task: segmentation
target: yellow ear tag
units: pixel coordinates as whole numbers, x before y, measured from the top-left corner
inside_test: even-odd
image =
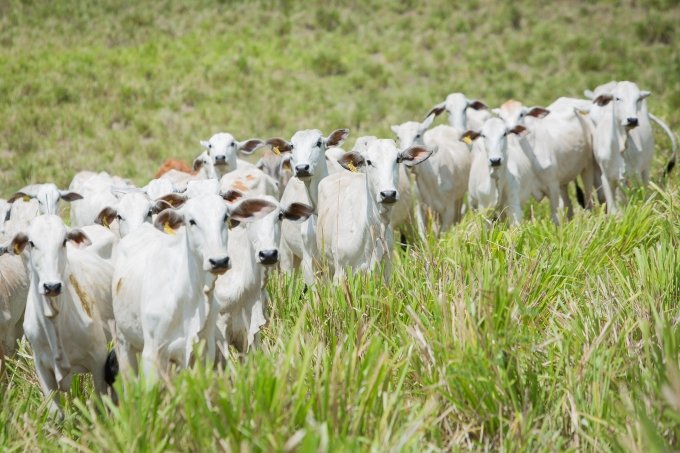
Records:
[[[279,146],[275,146],[272,148],[272,152],[273,151],[276,156],[277,154],[277,156],[281,154],[281,152],[278,147]]]
[[[106,217],[105,216],[102,220],[103,226],[108,229],[110,229],[109,223]]]
[[[30,197],[28,195],[24,195],[22,199],[25,203],[26,202],[30,201]]]
[[[468,145],[470,145],[472,143],[472,139],[468,136],[464,136],[463,139],[464,142]]]
[[[171,228],[171,227],[168,222],[166,222],[163,228],[165,233],[172,235],[176,234],[175,233],[175,230]]]
[[[348,162],[347,166],[351,172],[356,172],[358,171],[357,167],[352,163],[354,162]]]

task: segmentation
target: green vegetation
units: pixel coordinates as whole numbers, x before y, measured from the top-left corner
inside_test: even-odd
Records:
[[[660,174],[669,154],[668,140],[659,132],[653,175],[657,184],[644,195],[630,193],[631,203],[616,217],[579,212],[575,219],[558,230],[549,222],[546,205],[533,205],[537,218],[513,229],[501,224],[488,227],[480,216],[470,215],[445,237],[396,253],[393,281],[387,288],[376,278],[358,275],[337,288],[322,283],[302,296],[302,279],[276,276],[271,283],[271,318],[258,351],[218,372],[198,366],[170,378],[167,389],[147,391],[137,382],[118,387],[122,402],[117,407],[92,399],[89,379],[74,380],[73,390],[64,400],[67,417],[62,426],[48,420],[26,344],[0,380],[0,447],[8,451],[64,449],[145,451],[276,450],[414,450],[435,449],[659,451],[680,449],[680,333],[677,304],[680,299],[680,205],[677,177],[664,182]],[[198,141],[225,129],[239,138],[289,136],[298,129],[350,127],[353,137],[368,134],[390,137],[389,125],[418,118],[450,92],[461,91],[494,106],[511,97],[539,106],[613,79],[632,80],[653,92],[649,109],[680,131],[680,8],[671,0],[631,2],[515,2],[511,5],[488,0],[448,1],[221,1],[135,3],[59,1],[0,1],[0,179],[5,197],[28,182],[53,181],[64,188],[80,169],[106,170],[144,184],[166,156],[191,159],[200,152]]]

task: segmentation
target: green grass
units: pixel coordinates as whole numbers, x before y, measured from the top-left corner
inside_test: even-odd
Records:
[[[661,172],[668,155],[668,140],[659,132],[653,175],[657,184],[643,196],[636,194],[618,217],[579,212],[574,220],[558,229],[549,222],[546,204],[532,206],[537,218],[513,229],[499,223],[489,228],[480,216],[472,215],[440,239],[396,253],[393,280],[387,287],[374,277],[355,276],[339,287],[322,284],[302,296],[301,278],[277,276],[270,282],[271,318],[258,351],[217,371],[198,366],[169,379],[166,389],[148,391],[135,381],[118,387],[122,402],[116,407],[92,398],[89,379],[75,380],[72,392],[63,398],[67,416],[62,426],[48,420],[26,344],[0,380],[0,446],[7,451],[72,449],[165,451],[248,450],[427,450],[450,449],[667,451],[680,449],[680,333],[677,304],[680,299],[680,195],[676,178],[662,182]],[[166,156],[191,159],[201,151],[197,142],[222,129],[243,138],[292,135],[297,129],[350,127],[353,137],[368,134],[390,137],[389,125],[418,118],[451,91],[462,91],[495,106],[511,96],[537,106],[613,79],[630,79],[653,92],[649,107],[676,131],[680,126],[680,37],[676,31],[680,7],[663,0],[631,3],[517,2],[512,6],[484,0],[330,2],[160,2],[136,5],[108,1],[16,2],[0,2],[0,180],[4,197],[29,182],[54,181],[64,188],[79,169],[104,169],[144,184]]]

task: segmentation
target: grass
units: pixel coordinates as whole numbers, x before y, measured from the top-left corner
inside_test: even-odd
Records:
[[[260,350],[217,371],[198,366],[171,377],[165,389],[148,391],[137,382],[118,384],[119,406],[92,399],[89,379],[79,379],[64,400],[67,416],[62,426],[49,421],[26,344],[17,358],[8,362],[0,384],[0,444],[4,450],[138,450],[143,451],[264,450],[517,450],[666,451],[680,448],[680,334],[677,305],[680,295],[680,196],[676,176],[664,182],[660,175],[668,153],[668,140],[659,133],[653,185],[645,195],[631,194],[631,203],[616,217],[579,212],[573,221],[556,230],[549,221],[545,204],[532,206],[537,218],[513,229],[501,224],[488,227],[481,217],[469,214],[451,233],[395,255],[393,281],[387,287],[374,277],[355,276],[339,287],[321,284],[303,296],[301,278],[277,276],[270,282],[271,316]],[[18,2],[0,1],[0,179],[5,197],[29,182],[54,181],[64,188],[79,169],[105,169],[143,184],[166,156],[191,159],[200,152],[198,141],[224,129],[240,138],[290,136],[296,129],[351,127],[353,137],[368,134],[390,137],[389,125],[420,117],[449,92],[460,91],[496,106],[510,96],[536,106],[613,79],[630,79],[653,92],[649,107],[676,131],[680,126],[680,38],[675,30],[680,8],[670,1],[543,4],[528,1],[502,6],[488,0],[352,2],[232,1],[161,2],[135,5],[108,1]]]

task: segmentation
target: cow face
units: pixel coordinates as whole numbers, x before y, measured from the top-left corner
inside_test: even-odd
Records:
[[[267,200],[256,198],[246,199],[232,206],[228,206],[226,200],[221,195],[207,194],[200,197],[188,199],[184,205],[177,209],[167,209],[158,214],[154,224],[157,228],[169,234],[173,234],[184,225],[190,250],[195,250],[202,260],[202,269],[213,274],[220,274],[226,272],[230,267],[230,262],[227,251],[227,221],[231,218],[240,222],[250,222],[258,219],[274,210],[277,205]]]
[[[613,103],[612,106],[616,121],[622,127],[628,130],[636,128],[639,123],[639,118],[643,100],[651,94],[649,91],[641,91],[636,84],[628,81],[618,82],[611,92],[599,95],[593,102],[600,106],[604,106]]]
[[[492,175],[496,174],[498,170],[505,167],[507,163],[507,139],[509,134],[522,135],[527,132],[524,126],[518,125],[511,129],[508,128],[503,120],[499,118],[491,118],[485,122],[480,132],[468,131],[463,134],[462,140],[472,140],[481,139],[482,143],[478,147],[481,152],[485,153],[490,171]]]
[[[27,186],[12,196],[7,202],[12,203],[20,198],[30,198],[38,201],[41,214],[49,214],[58,215],[58,204],[61,199],[68,202],[78,200],[84,198],[76,192],[65,191],[59,190],[55,184],[48,183],[46,184],[39,184]]]
[[[206,173],[208,178],[215,179],[219,179],[226,173],[237,169],[237,151],[246,154],[250,154],[260,147],[264,145],[264,141],[257,139],[252,139],[242,142],[237,141],[230,133],[219,133],[214,135],[207,141],[200,141],[201,144],[206,150],[194,160],[194,171],[199,171],[202,167]]]
[[[528,107],[517,101],[513,100],[508,100],[499,108],[493,109],[493,113],[503,120],[508,128],[511,129],[518,125],[527,126],[527,119],[534,118],[543,118],[551,112],[543,107],[533,106],[535,107]]]
[[[315,129],[311,130],[305,130],[296,132],[289,142],[279,138],[270,139],[267,142],[275,152],[282,153],[291,152],[290,163],[294,176],[302,180],[310,180],[313,176],[319,172],[319,168],[325,165],[325,152],[327,148],[341,145],[349,134],[349,129],[338,129],[331,133],[328,137],[324,137],[320,130]]]
[[[87,246],[91,243],[85,233],[78,229],[67,229],[60,217],[51,214],[47,214],[35,218],[31,223],[27,233],[17,233],[10,243],[0,247],[0,254],[5,253],[21,254],[27,247],[29,255],[29,262],[33,281],[38,294],[46,296],[47,300],[42,308],[45,315],[50,318],[58,314],[60,307],[54,298],[60,295],[65,284],[67,262],[66,245],[68,241],[77,246]]]
[[[428,158],[432,152],[423,146],[412,146],[400,152],[393,140],[385,139],[373,139],[364,145],[365,149],[344,154],[338,162],[346,169],[356,172],[360,169],[365,173],[370,191],[375,197],[375,202],[383,204],[392,204],[398,202],[399,194],[397,189],[399,180],[399,171],[398,166],[402,161],[405,165],[412,166],[419,164]]]
[[[411,121],[398,125],[391,126],[391,130],[397,135],[399,147],[401,149],[406,149],[412,146],[425,146],[424,137],[425,132],[429,129],[433,122],[435,117],[434,113],[429,114],[425,120],[421,123]]]

